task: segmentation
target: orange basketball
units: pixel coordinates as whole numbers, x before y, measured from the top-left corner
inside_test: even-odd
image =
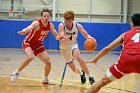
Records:
[[[87,38],[89,39],[85,40],[84,45],[85,50],[90,51],[94,51],[96,48],[97,44],[95,39],[93,38]]]

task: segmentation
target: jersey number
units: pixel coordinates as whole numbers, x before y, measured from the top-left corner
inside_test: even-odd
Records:
[[[70,38],[70,42],[72,40],[72,36],[70,36],[69,40]]]
[[[43,41],[45,37],[46,36],[42,36],[38,39],[41,41]]]
[[[137,33],[130,39],[137,43],[138,42],[140,41],[140,33]]]

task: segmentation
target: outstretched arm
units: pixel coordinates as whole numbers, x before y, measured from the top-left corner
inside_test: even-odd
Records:
[[[53,36],[57,39],[55,40],[60,40],[60,38],[56,30],[55,29],[53,24],[51,22],[50,24],[50,31],[51,29]]]
[[[30,31],[34,29],[36,29],[37,25],[38,27],[38,23],[39,22],[35,21],[33,22],[32,23],[32,24],[25,28],[21,31],[18,31],[18,34],[23,35]]]
[[[96,64],[98,60],[107,54],[109,53],[107,52],[111,52],[110,51],[118,46],[123,43],[123,38],[124,34],[121,35],[111,43],[100,51],[94,58],[89,61],[89,63],[95,63]]]
[[[91,37],[83,27],[81,24],[77,23],[77,25],[78,29],[81,33],[86,39],[90,38],[94,38],[92,37]]]

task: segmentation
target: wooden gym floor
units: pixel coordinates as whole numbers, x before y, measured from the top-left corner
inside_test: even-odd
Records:
[[[65,78],[65,79],[62,87],[58,86],[60,85],[60,81],[65,63],[62,56],[61,56],[59,51],[47,51],[50,56],[52,63],[52,68],[49,77],[49,79],[53,80],[56,84],[54,85],[47,85],[45,86],[40,83],[44,70],[44,64],[41,62],[36,58],[21,72],[19,78],[16,83],[11,83],[10,80],[10,75],[19,65],[25,56],[24,52],[22,50],[18,49],[0,49],[0,93],[86,93],[90,86],[88,79],[86,83],[87,84],[81,84],[80,81],[80,76],[72,72],[68,66],[66,71]],[[117,80],[108,85],[101,89],[102,90],[98,93],[140,93],[140,75],[136,74],[131,74],[126,76],[119,80]],[[87,64],[88,67],[92,75],[94,76],[95,80],[97,80],[101,78],[104,74],[104,73],[107,69],[112,64],[119,58],[118,53],[112,53],[114,52],[110,53],[100,60],[99,61],[96,66],[93,64]],[[86,60],[90,60],[93,57],[99,52],[96,51],[92,53],[82,52],[81,53],[82,58]],[[79,65],[75,60],[75,62],[79,67]]]

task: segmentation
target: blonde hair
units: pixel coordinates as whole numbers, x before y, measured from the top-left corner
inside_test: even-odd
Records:
[[[74,20],[74,12],[71,10],[65,12],[63,18],[64,16],[64,19],[68,20],[72,20],[70,19]]]

